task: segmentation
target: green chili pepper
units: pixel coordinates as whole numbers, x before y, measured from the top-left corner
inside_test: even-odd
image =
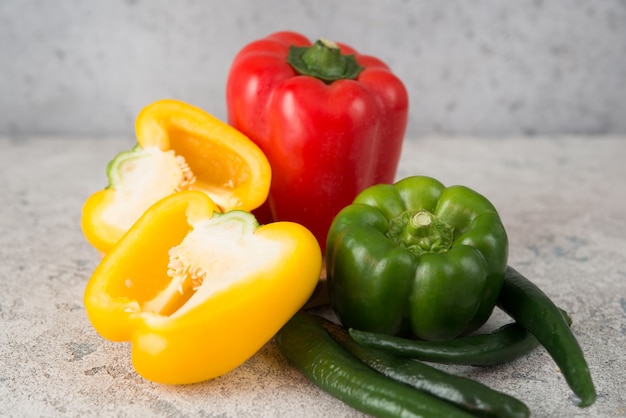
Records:
[[[519,323],[531,332],[544,347],[559,367],[569,386],[580,399],[578,407],[586,407],[592,405],[596,398],[596,393],[589,369],[582,350],[560,310],[546,294],[537,286],[513,268],[507,267],[504,282],[497,305]]]
[[[442,342],[413,340],[376,333],[350,329],[349,333],[356,342],[364,346],[384,351],[397,356],[408,357],[425,361],[447,364],[481,366],[492,366],[512,361],[527,354],[539,345],[535,336],[519,324],[514,322],[505,325],[490,333],[473,335]],[[565,311],[561,312],[571,326],[571,320]]]
[[[301,311],[293,317],[277,334],[275,340],[282,354],[296,367],[301,370],[310,381],[331,395],[362,412],[380,417],[471,417],[472,415],[440,399],[384,376],[368,367],[341,347],[328,333],[317,319]]]
[[[362,346],[351,339],[347,331],[342,327],[329,321],[320,318],[323,325],[337,342],[345,349],[372,369],[388,377],[401,382],[453,404],[462,409],[482,417],[523,418],[530,416],[530,410],[526,405],[517,399],[501,392],[496,391],[472,379],[452,375],[415,360],[394,356],[381,351]]]
[[[349,333],[356,342],[365,346],[381,350],[395,355],[444,364],[468,365],[477,366],[490,366],[500,364],[514,360],[528,353],[539,345],[537,339],[519,324],[512,323],[506,325],[491,333],[468,336],[446,341],[424,341],[407,339],[383,334],[350,329]]]
[[[508,251],[507,235],[496,209],[485,197],[467,187],[459,186],[446,187],[433,178],[415,175],[393,184],[379,184],[366,189],[357,196],[353,203],[342,210],[334,219],[327,238],[326,262],[331,304],[344,326],[369,331],[397,335],[411,332],[419,338],[427,340],[447,340],[478,329],[490,316],[498,297],[507,263]]]

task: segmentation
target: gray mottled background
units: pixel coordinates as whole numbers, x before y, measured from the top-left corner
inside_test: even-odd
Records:
[[[272,0],[185,1],[149,0],[0,0],[0,135],[132,135],[134,118],[140,109],[152,101],[166,97],[180,99],[199,106],[221,118],[226,118],[224,88],[232,58],[246,43],[275,31],[292,29],[314,38],[324,37],[351,44],[361,52],[379,56],[401,77],[410,92],[411,108],[408,137],[431,135],[472,135],[491,136],[572,134],[597,135],[626,133],[626,1],[618,0],[459,1],[306,0],[296,1]]]

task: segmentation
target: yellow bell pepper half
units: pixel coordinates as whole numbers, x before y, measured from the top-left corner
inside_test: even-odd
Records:
[[[250,211],[261,205],[268,196],[271,178],[271,170],[268,160],[258,146],[239,131],[202,110],[180,101],[170,100],[161,100],[148,105],[139,114],[136,121],[137,146],[131,150],[120,153],[108,164],[107,171],[109,184],[106,188],[91,195],[83,206],[81,225],[86,239],[101,252],[107,252],[121,237],[148,207],[164,197],[183,190],[199,190],[207,193],[222,211],[237,209]]]
[[[253,355],[304,305],[315,289],[322,266],[321,250],[314,236],[303,226],[290,222],[277,222],[259,226],[253,215],[244,211],[216,212],[217,207],[206,194],[195,191],[183,191],[162,199],[145,213],[103,258],[87,284],[84,297],[87,314],[95,330],[106,339],[119,342],[128,341],[132,342],[132,361],[137,373],[151,381],[168,384],[187,384],[206,380],[225,374],[240,365]]]

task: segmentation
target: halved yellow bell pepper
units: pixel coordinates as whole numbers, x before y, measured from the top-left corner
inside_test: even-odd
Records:
[[[222,211],[237,209],[250,211],[261,205],[267,198],[271,179],[271,170],[267,159],[259,147],[239,131],[198,108],[177,100],[160,100],[144,108],[137,117],[136,126],[137,146],[131,150],[120,153],[108,164],[107,171],[109,184],[106,188],[91,195],[84,204],[81,223],[84,235],[93,246],[103,252],[108,251],[141,215],[149,207],[160,199],[173,193],[189,189],[202,191],[208,194]]]
[[[202,381],[222,375],[237,367],[253,355],[303,306],[314,291],[322,266],[321,250],[313,234],[298,223],[278,222],[260,226],[252,214],[244,211],[217,212],[217,207],[206,194],[196,191],[183,191],[162,199],[145,212],[116,245],[105,255],[89,280],[84,297],[87,314],[95,330],[106,339],[120,342],[129,340],[132,344],[132,361],[137,372],[150,381],[169,384],[184,384]]]

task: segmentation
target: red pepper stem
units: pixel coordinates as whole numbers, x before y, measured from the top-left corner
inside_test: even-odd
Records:
[[[298,74],[310,76],[317,78],[327,83],[342,79],[355,79],[364,68],[358,64],[354,55],[350,55],[342,54],[340,48],[335,42],[324,39],[320,39],[311,46],[301,47],[291,46],[288,55],[287,61],[294,69]]]
[[[390,223],[390,228],[387,234],[394,242],[404,246],[416,254],[420,255],[426,253],[439,253],[447,251],[452,246],[453,236],[453,228],[430,212],[423,210],[413,214],[406,212],[399,216]]]

